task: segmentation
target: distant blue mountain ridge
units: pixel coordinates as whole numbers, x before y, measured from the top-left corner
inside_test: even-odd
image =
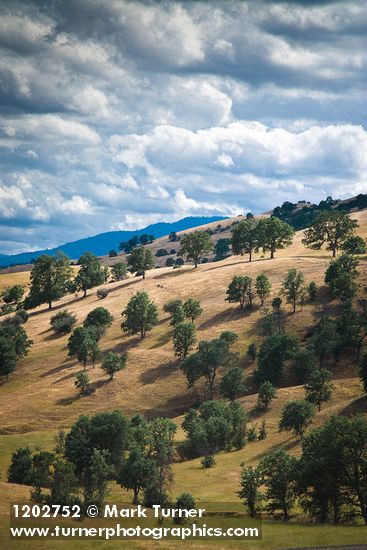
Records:
[[[8,255],[0,254],[0,267],[7,267],[11,265],[28,263],[44,254],[55,255],[58,251],[62,251],[72,259],[78,259],[83,252],[89,251],[99,256],[108,254],[110,250],[118,250],[120,242],[126,241],[135,235],[139,236],[145,233],[153,235],[157,238],[165,236],[174,231],[178,232],[206,224],[226,219],[226,216],[213,216],[209,217],[187,217],[172,223],[164,222],[155,223],[144,228],[132,231],[114,231],[102,233],[94,236],[81,239],[61,245],[55,248],[21,253],[13,255]]]

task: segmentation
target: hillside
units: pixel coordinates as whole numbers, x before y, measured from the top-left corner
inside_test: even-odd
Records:
[[[278,293],[282,279],[289,268],[294,267],[303,271],[307,282],[313,280],[321,287],[315,304],[308,303],[293,316],[290,306],[285,305],[287,329],[304,339],[308,327],[314,323],[314,314],[326,305],[331,315],[339,310],[338,301],[331,301],[323,282],[324,272],[330,260],[330,252],[308,250],[300,243],[304,232],[298,231],[290,248],[277,252],[274,261],[258,254],[250,265],[246,258],[232,256],[224,260],[200,265],[196,270],[189,264],[177,269],[162,267],[149,271],[146,280],[132,277],[124,281],[108,284],[109,296],[101,302],[93,289],[84,300],[80,296],[66,296],[49,312],[44,305],[33,312],[25,327],[34,344],[29,354],[6,384],[0,387],[1,406],[0,427],[0,468],[3,481],[12,451],[20,446],[51,448],[53,437],[58,429],[69,427],[80,414],[90,414],[105,410],[120,409],[128,415],[141,412],[150,417],[161,415],[171,417],[180,426],[183,413],[197,400],[201,390],[200,384],[193,390],[188,390],[186,381],[173,354],[172,331],[167,315],[162,312],[163,304],[171,299],[191,296],[200,300],[204,312],[196,322],[199,339],[211,339],[225,330],[232,330],[240,335],[234,349],[239,352],[248,376],[252,370],[245,356],[248,344],[261,342],[256,326],[264,311],[258,305],[250,312],[239,309],[238,305],[225,302],[226,289],[233,275],[244,274],[254,277],[261,273],[267,273],[273,286],[272,298]],[[175,483],[173,489],[174,495],[188,489],[199,499],[233,503],[238,485],[240,463],[256,464],[263,454],[281,444],[289,451],[297,454],[300,449],[300,440],[288,433],[278,433],[278,425],[281,409],[289,399],[303,395],[302,386],[294,386],[289,376],[279,391],[279,396],[268,413],[252,415],[252,422],[258,426],[265,418],[269,434],[266,440],[247,444],[242,450],[228,453],[220,453],[214,469],[202,470],[200,459],[174,464]],[[99,367],[89,369],[93,390],[91,395],[80,398],[74,384],[74,376],[82,366],[67,356],[67,336],[55,336],[50,327],[50,317],[65,307],[77,315],[79,324],[97,304],[106,307],[114,317],[113,324],[101,341],[101,350],[128,351],[128,366],[112,381],[108,381]],[[360,411],[367,414],[367,400],[361,396],[361,387],[355,367],[345,357],[333,371],[335,390],[332,400],[323,406],[314,424],[322,424],[330,415]],[[159,307],[159,324],[143,340],[123,334],[120,327],[121,313],[130,297],[138,290],[145,290]],[[326,531],[316,540],[331,544],[356,542],[351,531]],[[0,286],[26,281],[30,273],[0,274]],[[360,224],[358,234],[367,238],[367,210],[351,214]],[[8,485],[0,482],[6,500],[25,497],[24,487],[14,486],[14,492],[10,494]],[[250,412],[258,397],[250,386],[247,393],[239,401]],[[367,285],[367,257],[363,256],[359,267],[361,288]],[[267,547],[285,547],[289,542],[279,529],[276,541],[272,540]],[[118,500],[131,498],[117,486],[112,489],[111,498]],[[169,243],[167,237],[163,237],[150,246],[154,249],[180,244]],[[292,545],[303,546],[302,528],[295,529]],[[214,239],[228,236],[230,224],[235,220],[225,220],[226,231],[215,233]],[[219,223],[213,222],[205,227],[215,230]],[[183,439],[183,431],[178,429],[177,442]]]
[[[66,296],[49,311],[43,305],[33,312],[26,326],[27,331],[34,343],[29,355],[11,377],[8,383],[0,387],[2,397],[1,428],[2,433],[23,432],[36,429],[40,422],[45,426],[55,427],[66,426],[82,412],[104,409],[120,406],[129,414],[138,409],[156,415],[162,413],[172,416],[184,410],[193,398],[192,392],[186,391],[186,383],[178,368],[174,358],[168,316],[162,312],[162,305],[171,298],[192,296],[200,300],[204,311],[197,323],[198,339],[211,338],[226,328],[239,333],[238,350],[244,353],[247,344],[255,337],[255,325],[261,314],[261,308],[257,307],[250,313],[224,301],[226,288],[234,274],[245,273],[253,277],[262,272],[267,273],[273,285],[272,294],[278,293],[281,280],[290,264],[304,272],[306,281],[314,280],[322,287],[324,271],[330,259],[329,252],[305,249],[301,243],[302,232],[298,232],[291,247],[278,252],[273,262],[259,256],[250,265],[245,258],[231,256],[223,261],[200,265],[195,271],[190,264],[179,269],[159,268],[148,272],[146,281],[135,276],[121,282],[108,283],[109,296],[101,302],[96,296],[96,289],[91,290],[86,299],[76,296]],[[51,315],[66,307],[77,316],[79,324],[96,304],[105,306],[114,316],[113,324],[101,342],[102,349],[129,350],[129,368],[118,376],[112,383],[106,383],[100,369],[90,372],[97,389],[90,398],[76,399],[77,392],[73,389],[73,376],[80,366],[73,360],[67,358],[67,337],[55,336],[49,324]],[[160,308],[160,324],[141,342],[135,337],[126,336],[120,329],[121,313],[129,299],[137,290],[145,290]],[[288,317],[289,328],[302,335],[303,328],[312,322],[314,310],[321,306],[326,297],[323,290],[315,306],[307,304],[302,311]],[[0,275],[1,287],[8,286],[13,279],[17,282],[24,281],[29,275],[24,273]],[[352,215],[360,222],[360,234],[367,236],[367,211]],[[366,259],[362,258],[360,269],[365,279]]]
[[[58,251],[62,251],[73,259],[77,259],[83,252],[88,251],[92,252],[97,255],[103,255],[108,253],[110,249],[118,250],[119,245],[122,241],[126,241],[135,235],[139,236],[145,233],[159,237],[167,235],[172,231],[181,231],[212,222],[223,220],[224,216],[217,216],[205,217],[187,217],[172,223],[162,222],[149,225],[142,229],[130,231],[115,231],[107,232],[60,245],[54,248],[21,253],[13,255],[8,255],[0,254],[0,266],[7,266],[15,264],[25,264],[45,253],[52,255],[56,254]]]

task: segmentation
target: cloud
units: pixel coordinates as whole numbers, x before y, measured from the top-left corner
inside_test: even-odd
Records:
[[[367,50],[365,2],[302,1],[274,2],[268,1],[154,2],[108,0],[52,2],[43,3],[20,0],[3,0],[0,9],[0,160],[1,164],[0,251],[48,246],[118,227],[139,227],[158,220],[171,220],[190,214],[228,214],[266,210],[284,200],[318,200],[328,194],[344,197],[357,192],[367,192],[366,175]]]

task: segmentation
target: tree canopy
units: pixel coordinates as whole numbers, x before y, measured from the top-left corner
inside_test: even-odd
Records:
[[[282,221],[274,216],[261,219],[257,227],[258,235],[258,246],[265,252],[269,251],[272,260],[276,251],[276,250],[284,248],[292,243],[294,232],[293,228],[285,222]]]
[[[235,356],[230,350],[230,344],[226,338],[220,337],[207,341],[203,340],[199,342],[198,351],[186,357],[180,367],[183,372],[186,376],[188,381],[189,388],[200,378],[204,378],[206,382],[208,391],[209,399],[213,398],[214,385],[218,369],[227,365],[233,360]]]
[[[87,294],[87,290],[93,288],[102,284],[105,282],[105,272],[97,256],[90,252],[86,252],[81,255],[78,263],[80,267],[75,279],[76,288],[82,290],[85,298]]]
[[[320,212],[309,228],[304,231],[304,235],[303,244],[309,248],[319,250],[325,243],[328,250],[332,251],[333,258],[337,251],[343,244],[346,241],[352,237],[358,226],[358,222],[354,220],[345,212],[337,210],[326,211]]]
[[[258,250],[259,244],[259,236],[258,225],[253,218],[240,220],[231,227],[232,237],[231,241],[233,254],[240,255],[249,254],[249,262],[251,262],[253,252]]]
[[[31,282],[30,291],[25,301],[26,308],[32,308],[47,302],[50,310],[52,307],[52,303],[58,300],[68,293],[71,289],[72,273],[69,260],[64,253],[60,252],[54,256],[50,256],[45,254],[36,259],[30,277]]]
[[[240,304],[241,309],[246,303],[249,308],[253,307],[252,306],[254,297],[253,282],[251,277],[238,275],[240,276],[234,276],[228,287],[226,292],[227,296],[226,300],[230,303],[236,302]]]
[[[150,299],[146,292],[137,292],[129,301],[125,309],[122,313],[124,320],[121,326],[124,332],[128,332],[132,334],[136,334],[139,333],[141,338],[144,338],[147,332],[157,325],[158,321],[158,311],[157,307]]]
[[[181,238],[181,247],[180,254],[186,256],[187,260],[193,260],[195,268],[197,268],[200,259],[204,254],[212,251],[214,246],[211,239],[210,235],[205,231],[198,230],[188,234]]]
[[[128,264],[131,268],[131,272],[135,272],[140,275],[145,279],[146,271],[152,269],[154,266],[154,259],[151,251],[143,246],[138,247],[133,249],[128,259]]]

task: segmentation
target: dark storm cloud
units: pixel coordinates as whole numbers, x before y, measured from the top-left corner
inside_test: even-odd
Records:
[[[238,2],[131,2],[119,0],[72,0],[34,1],[2,0],[0,10],[0,217],[0,252],[19,251],[28,247],[50,246],[111,228],[132,228],[163,219],[173,219],[189,214],[234,214],[248,209],[260,211],[284,200],[317,199],[332,193],[341,196],[366,191],[367,136],[365,131],[366,95],[366,42],[367,10],[364,2]]]

